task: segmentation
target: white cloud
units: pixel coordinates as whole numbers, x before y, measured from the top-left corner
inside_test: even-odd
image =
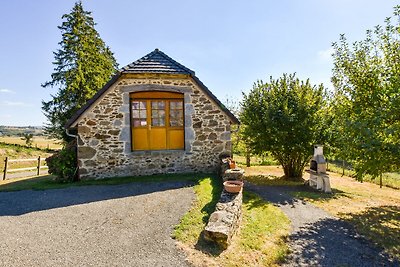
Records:
[[[323,61],[332,61],[332,54],[334,53],[334,49],[331,47],[325,50],[318,51],[318,58]]]
[[[3,106],[16,107],[30,107],[33,105],[24,102],[16,101],[5,101],[1,102],[2,107]]]
[[[0,89],[0,93],[16,93],[14,91],[7,89]]]

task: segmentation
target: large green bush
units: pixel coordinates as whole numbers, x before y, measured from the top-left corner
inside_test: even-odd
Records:
[[[61,150],[45,160],[49,168],[49,173],[55,175],[57,180],[63,182],[67,182],[77,180],[78,176],[77,175],[77,148],[76,143],[74,140]]]
[[[285,175],[289,179],[297,180],[302,178],[303,171],[312,154],[312,148],[314,144],[324,144],[325,134],[325,123],[326,109],[325,90],[322,84],[317,86],[311,84],[309,80],[301,81],[293,74],[289,75],[285,74],[276,80],[271,77],[270,82],[265,83],[261,81],[257,82],[249,93],[244,95],[244,99],[242,102],[241,122],[243,123],[243,134],[249,141],[249,146],[256,154],[260,154],[268,152],[282,165]]]

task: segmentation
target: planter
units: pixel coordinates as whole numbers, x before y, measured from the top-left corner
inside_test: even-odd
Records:
[[[243,187],[244,183],[241,181],[226,181],[223,183],[225,191],[229,192],[230,193],[239,193],[240,191]]]
[[[236,168],[236,164],[234,160],[229,160],[229,168],[231,169],[235,169]]]

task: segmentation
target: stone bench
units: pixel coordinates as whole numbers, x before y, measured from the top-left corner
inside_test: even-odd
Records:
[[[205,227],[204,234],[205,240],[216,242],[221,249],[226,249],[230,243],[233,236],[237,230],[239,226],[242,216],[242,190],[236,194],[229,193],[223,190],[219,201],[216,206],[216,210],[212,213],[209,219],[207,226]]]

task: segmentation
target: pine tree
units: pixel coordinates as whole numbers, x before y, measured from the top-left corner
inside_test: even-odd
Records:
[[[70,13],[62,16],[63,21],[61,26],[57,27],[61,30],[62,36],[62,40],[59,42],[60,48],[54,53],[55,59],[53,63],[55,66],[54,71],[51,75],[51,80],[41,85],[44,87],[58,87],[58,91],[49,102],[42,101],[42,108],[49,122],[45,128],[46,133],[55,138],[68,142],[71,139],[65,134],[64,126],[67,120],[99,90],[110,78],[115,72],[117,68],[117,63],[109,47],[105,45],[99,34],[95,28],[96,24],[93,19],[90,12],[84,10],[81,2],[79,0],[74,6]]]

